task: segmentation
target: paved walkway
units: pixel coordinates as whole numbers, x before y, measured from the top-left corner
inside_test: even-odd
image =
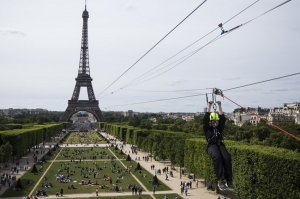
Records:
[[[180,180],[180,176],[179,169],[176,169],[179,171],[173,170],[173,178],[168,175],[169,179],[170,180],[165,181],[165,174],[157,175],[158,179],[163,182],[173,190],[173,194],[174,193],[180,194],[182,198],[187,198],[192,199],[190,198],[205,199],[216,199],[220,196],[221,198],[222,194],[217,194],[216,195],[214,191],[207,191],[207,188],[201,183],[200,182],[204,180],[202,179],[195,179],[199,181],[198,186],[198,188],[196,188],[196,182],[192,180],[194,179],[189,179],[186,175],[182,175]],[[130,155],[133,160],[137,157],[140,157],[140,161],[138,161],[142,167],[146,169],[155,176],[155,170],[151,170],[151,165],[155,165],[155,169],[160,169],[162,170],[163,168],[168,166],[170,172],[171,164],[158,161],[153,161],[155,160],[150,158],[148,162],[144,161],[143,161],[142,157],[148,156],[149,152],[144,152],[138,151],[138,155],[133,155],[131,152]],[[182,180],[182,182],[186,181],[187,182],[192,181],[192,189],[188,190],[188,196],[182,195],[181,194],[180,185]],[[126,155],[131,149],[131,145],[128,144],[122,148],[124,153],[126,150]],[[105,137],[106,137],[114,139],[114,137],[108,134],[104,133],[101,134]],[[117,140],[116,144],[121,144],[121,142]],[[226,198],[229,199],[228,195]],[[157,194],[160,192],[156,192]]]
[[[20,168],[18,166],[17,169],[19,170],[17,175],[16,173],[13,174],[11,174],[16,176],[16,181],[32,167],[35,163],[33,158],[33,154],[32,150],[34,149],[31,149],[31,152],[23,156],[19,161],[19,165],[24,167],[26,166],[29,168],[26,170],[20,170]],[[45,145],[40,144],[40,146],[43,146],[43,148],[40,148],[34,150],[39,152],[37,154],[36,152],[37,159],[40,159],[49,151],[50,145],[52,149],[56,144],[60,142],[60,140],[67,134],[62,134],[58,137],[53,137],[51,140],[51,142],[46,142]],[[10,165],[5,168],[4,162],[0,164],[1,169],[0,170],[0,174],[12,173],[11,172],[11,167],[15,167],[17,162],[16,159],[14,161],[10,161]],[[0,196],[9,188],[8,183],[7,183],[3,186],[2,184],[2,187],[0,191]],[[14,197],[9,197],[9,199],[14,199]],[[15,182],[15,181],[12,181],[12,185]],[[3,199],[3,197],[0,197],[1,199]],[[19,199],[20,199],[20,197],[16,197]]]
[[[158,179],[163,182],[173,190],[169,191],[156,191],[156,194],[167,194],[176,193],[182,197],[180,198],[184,198],[195,199],[193,198],[202,199],[217,199],[221,194],[216,194],[212,191],[207,191],[206,187],[200,182],[204,179],[198,179],[199,183],[196,189],[196,182],[188,178],[184,175],[182,175],[180,180],[180,175],[179,171],[173,170],[173,177],[169,175],[169,180],[165,181],[165,174],[157,175]],[[161,170],[165,167],[171,168],[170,163],[166,163],[158,161],[151,160],[151,157],[148,162],[142,160],[142,157],[148,156],[147,152],[138,151],[138,153],[136,156],[131,153],[130,154],[133,160],[136,157],[140,157],[140,165],[146,169],[151,173],[155,174],[155,170],[151,170],[151,165],[154,165],[156,170],[161,168]],[[180,186],[181,182],[188,181],[186,182],[192,181],[192,188],[188,190],[188,196],[182,195],[181,194]],[[28,168],[29,170],[34,163],[33,160],[33,154],[31,153],[25,156],[19,161],[21,165],[27,165],[27,160],[29,161]],[[95,193],[90,194],[72,194],[64,195],[63,198],[79,198],[96,197]],[[99,196],[108,196],[106,197],[115,196],[127,196],[132,195],[131,192],[121,192],[119,193],[111,192],[109,193],[99,193]],[[48,152],[49,144],[53,146],[61,140],[66,134],[63,134],[63,136],[54,138],[55,142],[49,143],[45,147],[44,149],[39,149],[39,151],[43,151]],[[123,147],[123,153],[125,150],[127,155],[131,149],[131,145],[127,144],[127,145]],[[68,147],[86,147],[93,146],[92,144],[88,145],[75,145],[69,144]],[[8,185],[6,185],[1,188],[0,192],[0,196],[8,189]],[[142,195],[151,195],[154,193],[150,190],[144,190]],[[3,170],[3,164],[0,164],[1,168],[0,173],[9,173],[10,169]],[[13,175],[16,175],[18,180],[26,171],[19,171],[19,173]],[[20,199],[23,197],[10,197],[6,198],[0,197],[2,199]],[[110,134],[102,133],[103,136],[109,138],[114,138]],[[45,154],[37,153],[38,159],[39,159]],[[50,195],[46,198],[58,198],[54,195]],[[121,144],[121,142],[117,140],[116,144]],[[16,166],[12,162],[11,166]],[[67,145],[61,145],[64,147]],[[228,195],[226,198],[229,199]],[[106,146],[107,144],[102,145]]]

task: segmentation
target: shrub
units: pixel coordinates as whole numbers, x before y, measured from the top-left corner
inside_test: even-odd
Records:
[[[17,182],[16,188],[18,188],[22,189],[23,188],[20,178],[19,178]]]
[[[156,175],[154,176],[153,177],[152,185],[157,185],[158,187],[159,184],[157,176]]]
[[[129,154],[128,155],[126,161],[131,161],[131,158]]]
[[[35,173],[34,174],[38,173],[38,171],[35,164],[34,164],[31,170],[31,173]]]
[[[139,163],[138,162],[136,169],[137,170],[142,170],[142,169]]]

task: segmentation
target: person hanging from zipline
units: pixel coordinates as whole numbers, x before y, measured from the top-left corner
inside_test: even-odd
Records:
[[[222,32],[221,31],[221,35],[225,33],[226,33],[228,32],[224,30],[223,25],[221,22],[218,26],[219,26]]]
[[[208,155],[212,158],[213,162],[214,170],[218,181],[217,184],[221,191],[228,190],[234,190],[232,179],[232,169],[231,156],[227,150],[223,142],[222,132],[223,132],[225,125],[226,119],[223,113],[221,103],[222,102],[218,101],[215,104],[213,101],[209,101],[207,111],[204,116],[203,123],[203,129],[205,133],[207,142],[207,151]],[[215,112],[210,112],[212,104],[214,106]],[[219,113],[216,112],[216,104],[218,104]],[[226,184],[225,181],[223,181],[226,180]]]

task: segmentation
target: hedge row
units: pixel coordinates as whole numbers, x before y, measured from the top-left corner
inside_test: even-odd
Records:
[[[235,194],[241,197],[246,198],[300,198],[300,180],[299,176],[300,168],[300,155],[299,153],[283,149],[271,147],[264,147],[256,145],[247,145],[232,141],[226,141],[226,146],[232,158],[233,174],[235,189]],[[206,139],[187,139],[185,146],[185,155],[184,166],[210,182],[215,182],[216,180],[211,159],[206,153]]]
[[[300,170],[300,154],[295,152],[284,149],[254,145],[247,145],[243,143],[231,141],[226,141],[225,143],[228,150],[232,157],[233,171],[233,177],[235,188],[234,193],[238,196],[244,198],[253,198],[257,199],[264,198],[300,198],[300,180],[299,176]],[[211,159],[207,154],[206,149],[206,140],[203,138],[196,138],[192,135],[179,132],[173,132],[157,130],[145,130],[128,126],[121,124],[112,124],[104,123],[103,128],[109,133],[132,144],[136,145],[145,150],[152,152],[157,156],[170,159],[172,163],[182,166],[209,182],[216,182],[216,178]]]
[[[56,124],[36,125],[32,126],[31,128],[23,129],[16,129],[12,130],[0,131],[0,145],[4,144],[8,142],[12,145],[13,149],[13,151],[12,155],[14,156],[22,154],[25,151],[43,142],[44,141],[60,132],[61,132],[61,130],[66,128],[70,126],[70,123],[54,123]]]

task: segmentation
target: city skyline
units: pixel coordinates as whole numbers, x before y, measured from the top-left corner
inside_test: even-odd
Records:
[[[224,29],[228,30],[253,19],[254,20],[206,46],[210,41],[222,33],[219,28],[205,38],[200,39],[211,31],[217,28],[219,23],[225,22],[255,2],[249,0],[241,2],[227,2],[207,1],[141,60],[131,68],[135,62],[199,5],[202,1],[193,0],[188,3],[182,0],[150,1],[101,1],[89,0],[86,5],[90,15],[88,24],[89,32],[89,53],[92,82],[96,98],[102,111],[135,110],[139,112],[202,112],[206,105],[206,93],[210,93],[214,87],[224,90],[225,96],[244,107],[279,107],[286,103],[299,102],[300,79],[297,75],[249,86],[230,90],[229,89],[292,74],[299,73],[297,54],[300,49],[300,40],[298,36],[300,31],[299,14],[297,9],[300,5],[299,1],[292,1],[256,19],[258,16],[283,2],[279,0],[256,3],[224,25]],[[2,61],[0,65],[4,72],[0,82],[0,109],[17,108],[33,108],[38,107],[54,111],[64,111],[72,94],[79,65],[82,24],[82,12],[85,7],[85,1],[67,1],[49,0],[41,2],[32,0],[24,1],[11,0],[3,2],[0,11],[0,37]],[[230,112],[239,106],[217,95],[217,100],[222,101],[224,112]],[[134,81],[156,66],[162,70],[140,81]],[[197,40],[199,41],[170,60],[162,63]],[[86,99],[87,95],[85,90],[81,90],[80,99]],[[184,57],[197,50],[199,51],[188,59]],[[126,74],[117,80],[127,70]],[[213,97],[209,94],[209,100]]]

